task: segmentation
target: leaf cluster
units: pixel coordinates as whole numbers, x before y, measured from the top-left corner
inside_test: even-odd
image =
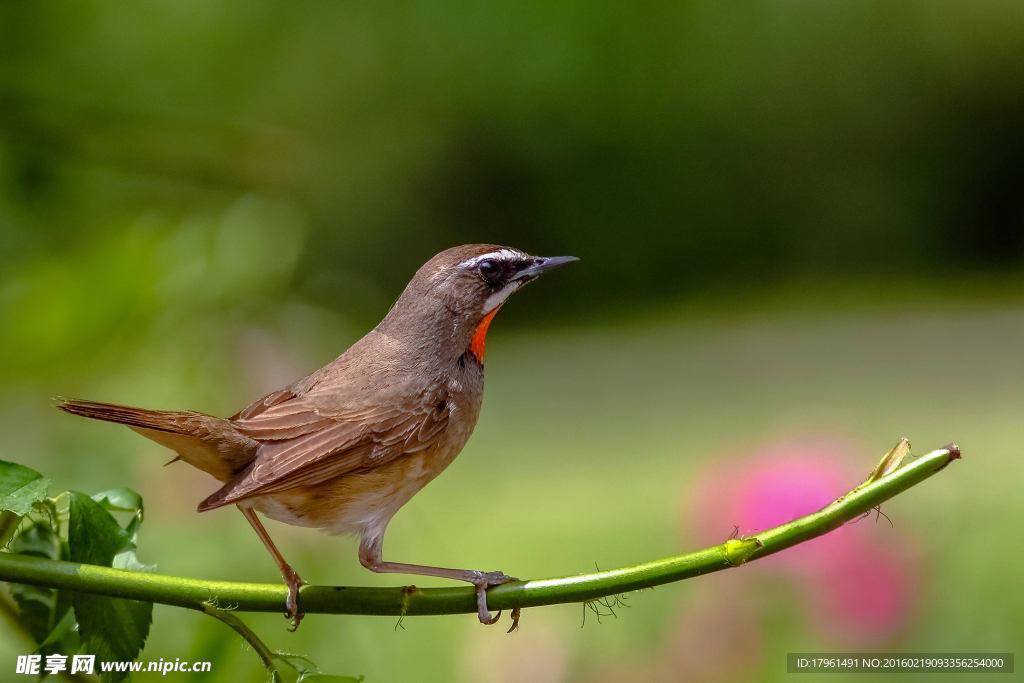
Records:
[[[136,555],[138,535],[144,516],[142,496],[128,489],[114,489],[91,496],[75,491],[66,491],[54,497],[46,497],[52,482],[28,467],[0,460],[0,514],[4,519],[2,539],[7,552],[136,571],[152,572],[156,567],[143,564]],[[22,624],[37,644],[37,654],[95,654],[97,661],[134,661],[145,644],[152,620],[153,603],[12,583],[9,589],[20,611]],[[103,672],[102,680],[115,682],[126,678],[127,672]],[[114,512],[131,514],[125,527],[113,517]]]
[[[127,488],[112,489],[92,496],[69,490],[48,498],[51,481],[29,467],[0,460],[0,551],[43,558],[152,574],[156,567],[138,560],[138,533],[145,517],[141,495]],[[37,645],[36,654],[47,655],[93,654],[96,658],[95,671],[105,683],[116,683],[128,677],[128,672],[102,671],[98,663],[135,661],[144,646],[152,623],[153,603],[33,585],[10,583],[8,588],[18,608],[21,625]],[[324,674],[304,656],[271,651],[239,618],[209,602],[203,611],[228,625],[243,637],[261,657],[274,682],[357,683],[363,679]],[[123,526],[114,514],[129,515]],[[49,675],[42,669],[40,679]]]

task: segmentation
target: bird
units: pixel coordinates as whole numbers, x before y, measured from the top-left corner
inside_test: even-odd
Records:
[[[223,485],[197,505],[200,513],[234,504],[241,511],[274,559],[288,587],[286,606],[292,632],[304,617],[298,606],[299,590],[305,583],[275,546],[257,514],[290,525],[320,529],[334,535],[358,535],[360,564],[374,572],[420,575],[466,581],[475,587],[480,622],[495,624],[485,600],[488,587],[518,580],[501,572],[451,569],[383,560],[383,538],[390,520],[413,496],[450,465],[469,440],[481,411],[484,382],[485,339],[490,323],[509,296],[545,272],[577,260],[574,256],[538,257],[507,246],[474,243],[446,249],[420,268],[380,323],[328,365],[259,400],[227,419],[192,411],[150,410],[108,403],[62,398],[56,406],[67,413],[124,425],[176,453],[176,458],[215,477]],[[519,615],[513,612],[513,629]]]

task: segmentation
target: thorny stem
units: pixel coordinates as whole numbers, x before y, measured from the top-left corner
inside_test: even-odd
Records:
[[[487,591],[490,609],[508,609],[585,601],[669,583],[727,569],[779,552],[834,530],[933,475],[961,456],[959,450],[953,443],[873,481],[867,482],[819,511],[744,539],[731,539],[723,544],[671,558],[626,568],[578,576],[508,583]],[[282,584],[263,584],[208,581],[113,569],[0,552],[0,580],[154,602],[206,611],[204,604],[214,600],[235,605],[237,611],[285,613],[286,586]],[[307,586],[300,590],[300,603],[305,613],[405,616],[477,613],[476,597],[473,587],[423,588],[411,593],[400,587],[390,588]]]
[[[267,669],[272,675],[273,683],[284,683],[275,662],[276,656],[247,625],[230,611],[222,609],[212,602],[204,602],[201,607],[203,612],[221,621],[237,632],[245,640],[250,644],[259,656]]]

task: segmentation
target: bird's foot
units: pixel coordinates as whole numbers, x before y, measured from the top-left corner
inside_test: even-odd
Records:
[[[514,577],[508,576],[501,572],[472,572],[472,576],[469,580],[476,588],[478,608],[478,615],[480,622],[486,625],[491,625],[497,622],[502,612],[499,610],[498,614],[492,617],[488,609],[486,601],[486,589],[491,586],[499,585],[510,582],[519,581]]]
[[[304,616],[299,610],[298,605],[298,591],[301,586],[306,585],[305,581],[301,579],[295,571],[288,567],[288,571],[283,573],[288,589],[288,594],[286,600],[287,616],[291,621],[291,625],[288,629],[289,632],[295,632]]]

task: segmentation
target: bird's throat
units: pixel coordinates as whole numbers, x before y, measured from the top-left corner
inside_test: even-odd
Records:
[[[483,364],[485,349],[485,339],[488,328],[491,321],[501,306],[500,303],[495,309],[485,315],[479,324],[473,336],[470,344],[467,350],[480,364]]]

